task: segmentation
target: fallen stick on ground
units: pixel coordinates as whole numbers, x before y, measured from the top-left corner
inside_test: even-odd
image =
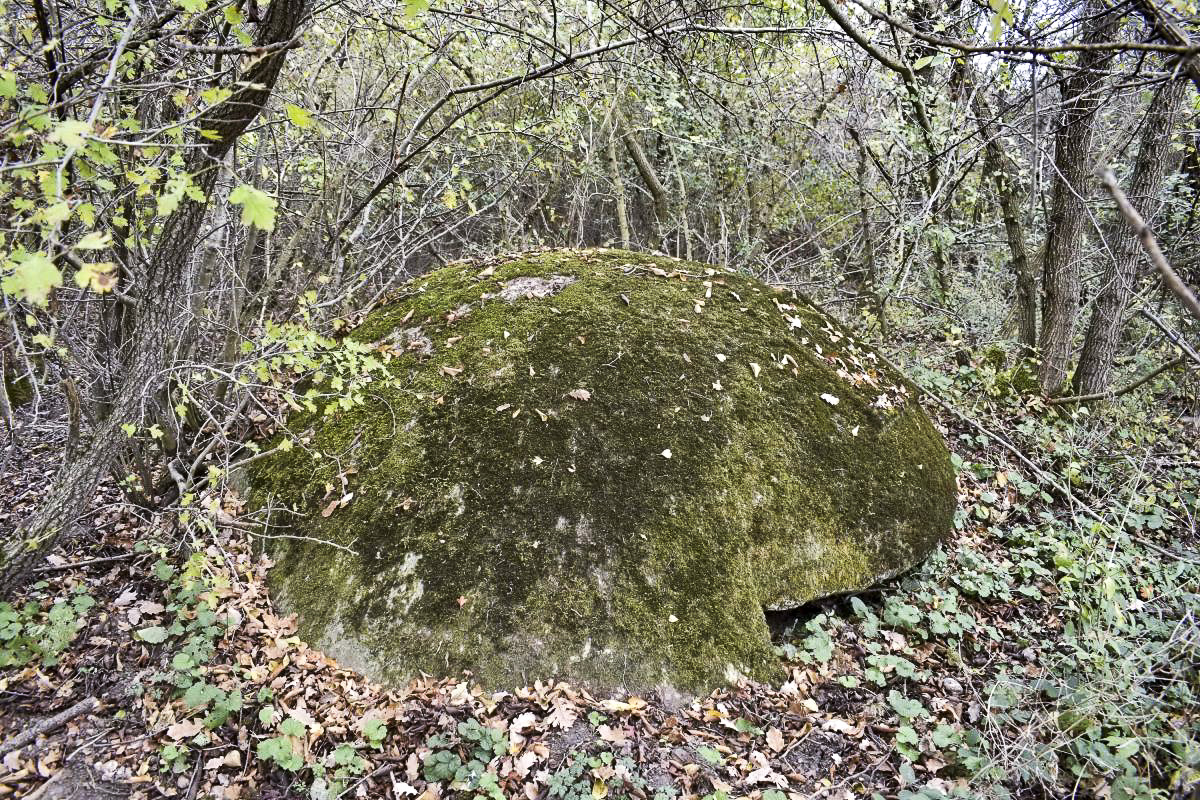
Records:
[[[0,755],[19,749],[33,742],[39,737],[60,727],[76,717],[92,711],[100,704],[96,697],[88,697],[21,733],[0,744]]]

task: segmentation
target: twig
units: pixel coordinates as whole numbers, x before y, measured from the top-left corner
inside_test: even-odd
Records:
[[[91,712],[99,706],[98,698],[92,696],[78,702],[66,709],[0,744],[0,755],[19,749],[35,741],[38,737],[57,729],[76,717]]]
[[[1174,21],[1151,0],[1134,0],[1132,5],[1151,27],[1154,33],[1172,45],[1194,50],[1192,43],[1184,29]],[[1182,67],[1196,86],[1200,90],[1200,63],[1195,54],[1180,53],[1178,57]]]
[[[72,562],[56,565],[49,565],[36,568],[33,572],[40,573],[53,572],[74,569],[74,568],[126,560],[141,554],[130,552],[115,556],[90,559],[76,562]]]
[[[81,418],[81,400],[75,381],[69,376],[61,380],[61,387],[66,400],[68,415],[68,432],[66,442],[64,446],[65,456],[68,462],[73,460],[80,440]]]
[[[396,769],[398,765],[394,763],[383,765],[367,775],[360,778],[336,796],[338,799],[348,795],[362,784],[370,781],[374,779],[388,775]]]
[[[1136,389],[1164,372],[1184,364],[1187,359],[1183,356],[1179,356],[1155,369],[1133,382],[1119,389],[1084,395],[1070,396],[1051,398],[1046,401],[1048,405],[1056,405],[1080,402],[1088,402],[1097,400],[1110,399],[1123,395]]]
[[[1100,181],[1112,196],[1122,214],[1134,230],[1139,241],[1146,252],[1151,262],[1160,274],[1164,283],[1179,299],[1184,306],[1196,319],[1200,321],[1200,302],[1192,291],[1171,267],[1161,251],[1155,238],[1143,218],[1131,204],[1118,184],[1112,171],[1107,167],[1103,167],[1099,173]]]
[[[66,768],[65,766],[52,775],[42,784],[27,796],[26,800],[39,800],[47,795],[47,794],[54,785],[59,782]]]
[[[1143,306],[1138,313],[1153,325],[1174,345],[1179,348],[1198,365],[1200,365],[1200,355],[1183,339],[1182,335],[1168,327],[1159,317]]]

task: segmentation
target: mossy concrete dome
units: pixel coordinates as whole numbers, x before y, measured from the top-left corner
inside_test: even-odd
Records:
[[[905,381],[807,301],[734,272],[622,251],[548,252],[443,268],[412,281],[356,328],[352,338],[375,348],[388,366],[356,405],[329,415],[293,419],[304,444],[258,465],[251,477],[258,500],[295,509],[290,538],[274,539],[271,589],[283,609],[297,612],[302,634],[340,661],[386,682],[469,669],[487,686],[511,686],[555,676],[608,689],[707,689],[735,673],[767,680],[779,670],[762,609],[794,607],[823,596],[860,590],[914,565],[950,530],[956,493],[948,452]],[[329,512],[329,502],[352,492],[352,499]]]

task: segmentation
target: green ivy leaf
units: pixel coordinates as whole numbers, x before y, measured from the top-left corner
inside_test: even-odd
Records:
[[[365,738],[372,746],[378,747],[387,735],[386,723],[376,718],[369,718],[362,723],[362,731]]]
[[[274,762],[284,769],[290,771],[294,771],[301,768],[304,762],[300,756],[296,755],[291,740],[286,737],[275,737],[259,742],[256,749],[259,758]]]
[[[944,724],[939,724],[932,734],[932,741],[935,746],[939,748],[946,748],[956,743],[959,737],[958,732],[951,726]]]
[[[275,222],[276,200],[264,192],[248,184],[242,184],[235,188],[229,195],[229,201],[234,204],[242,206],[241,222],[245,225],[249,225],[268,232],[273,230]]]
[[[81,120],[67,119],[58,123],[47,138],[51,141],[60,142],[69,147],[79,148],[85,143],[84,133],[90,131],[90,125],[85,121]]]
[[[11,261],[13,267],[12,272],[0,281],[0,290],[7,294],[20,296],[24,300],[44,307],[47,303],[51,290],[62,285],[62,274],[50,259],[42,252],[22,253],[12,254]]]
[[[165,628],[161,626],[152,626],[136,631],[136,636],[141,640],[151,644],[159,644],[166,640],[168,634]]]
[[[280,724],[279,729],[281,733],[287,736],[300,737],[304,735],[305,729],[304,723],[298,720],[294,717],[290,716]]]
[[[212,87],[205,90],[200,93],[201,100],[207,105],[214,106],[229,98],[234,93],[230,89],[223,87]]]
[[[430,0],[404,0],[405,15],[410,18],[415,17],[427,10],[431,5]]]
[[[889,692],[888,701],[894,710],[904,719],[913,719],[926,715],[926,710],[920,701],[907,698],[900,694],[897,690],[894,689]]]
[[[108,248],[111,244],[111,234],[106,232],[92,231],[81,238],[74,246],[78,250],[94,250]]]
[[[313,119],[310,112],[292,103],[285,104],[285,111],[291,123],[297,127],[304,129],[311,127],[313,123]]]
[[[217,687],[202,681],[193,684],[187,690],[184,695],[184,702],[190,708],[202,708],[207,706],[213,701],[223,694]]]
[[[71,214],[71,209],[69,203],[62,201],[48,206],[40,210],[37,216],[40,221],[44,224],[52,226],[58,225],[70,218]]]

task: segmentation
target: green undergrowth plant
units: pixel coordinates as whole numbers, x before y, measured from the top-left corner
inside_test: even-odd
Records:
[[[64,594],[54,598],[38,599],[50,586],[42,580],[31,587],[32,597],[24,603],[16,606],[6,602],[0,602],[0,668],[30,665],[54,666],[82,628],[86,625],[86,617],[96,602],[83,585],[76,585]]]
[[[134,630],[133,636],[146,645],[161,648],[160,669],[151,672],[133,691],[150,695],[155,704],[174,704],[178,724],[166,733],[173,739],[158,749],[160,771],[171,774],[191,771],[207,749],[229,738],[230,731],[241,728],[254,744],[253,753],[261,763],[290,776],[293,784],[315,800],[331,800],[342,795],[368,767],[367,753],[381,749],[389,733],[385,721],[369,718],[360,721],[361,737],[338,740],[325,737],[318,740],[311,720],[285,710],[272,689],[231,658],[227,658],[227,641],[242,621],[219,600],[230,593],[231,576],[226,562],[206,551],[194,551],[180,564],[174,563],[166,548],[138,545],[161,555],[150,571],[162,589],[162,622]],[[282,637],[276,643],[285,647],[298,644],[296,637]]]
[[[547,786],[547,796],[559,800],[591,800],[597,797],[627,798],[632,797],[654,800],[674,800],[678,794],[676,788],[671,786],[653,787],[641,772],[641,767],[631,757],[615,753],[607,747],[597,745],[571,752],[560,766],[551,773]]]
[[[1037,492],[1018,484],[1018,495],[1034,502],[1015,515],[1026,523],[1002,525],[996,530],[1017,589],[1036,599],[1042,593],[1062,621],[1061,634],[1050,641],[1034,642],[1047,669],[1037,676],[1012,669],[1000,672],[989,686],[989,720],[998,728],[992,740],[1003,741],[1005,728],[1034,730],[1036,745],[1010,750],[1010,772],[1027,782],[1085,786],[1117,798],[1150,798],[1186,786],[1200,778],[1200,726],[1196,719],[1200,641],[1196,634],[1195,609],[1200,607],[1200,564],[1185,552],[1200,505],[1200,477],[1194,449],[1167,415],[1129,397],[1105,409],[1078,408],[1026,416],[1011,427],[1014,443],[1023,450],[1043,455],[1045,475],[1027,475]],[[997,408],[994,417],[1014,412],[1011,404]]]
[[[494,800],[502,800],[505,796],[500,787],[500,778],[496,771],[496,763],[508,750],[509,740],[506,733],[481,723],[472,717],[456,726],[457,736],[438,734],[430,737],[425,744],[431,749],[422,762],[422,775],[429,783],[446,783],[451,790]]]
[[[1083,792],[1120,799],[1166,798],[1200,780],[1200,637],[1195,614],[1200,605],[1200,562],[1194,556],[1195,521],[1200,515],[1200,476],[1195,445],[1184,437],[1168,415],[1129,397],[1107,408],[1047,408],[1039,399],[995,389],[1004,371],[998,359],[979,359],[975,365],[947,371],[914,369],[917,379],[980,425],[948,417],[961,498],[955,541],[876,597],[844,600],[796,629],[781,650],[800,661],[842,663],[844,641],[857,641],[859,673],[848,677],[878,691],[885,713],[896,719],[894,744],[911,797],[938,797],[946,786],[933,782],[923,788],[910,764],[936,765],[939,777],[968,778],[978,797],[1008,797],[1033,789],[1058,797]],[[937,713],[923,698],[942,694],[947,685],[972,688],[962,720]]]

